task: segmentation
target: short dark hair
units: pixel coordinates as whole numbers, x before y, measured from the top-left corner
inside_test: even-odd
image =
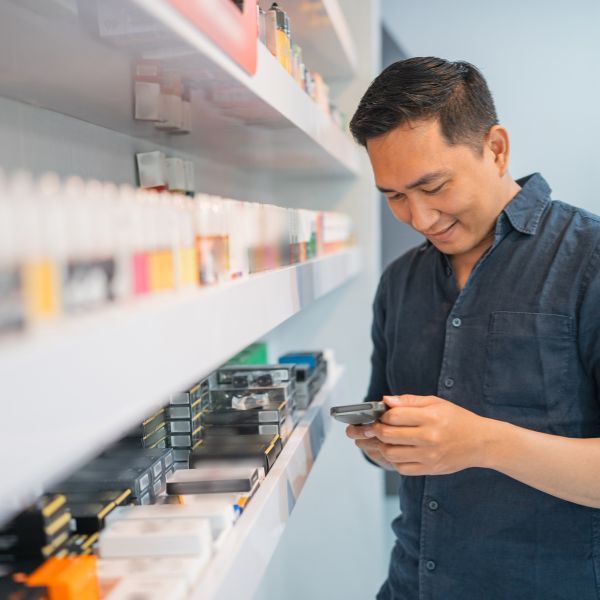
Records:
[[[491,93],[484,78],[478,69],[468,62],[452,62],[434,57],[416,57],[392,63],[374,80],[362,98],[350,124],[350,129],[356,141],[366,147],[368,140],[384,134],[407,122],[434,119],[438,118],[443,136],[450,145],[465,144],[481,153],[483,139],[491,127],[499,122]]]

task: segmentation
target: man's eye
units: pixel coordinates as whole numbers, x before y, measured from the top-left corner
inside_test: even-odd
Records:
[[[444,183],[439,186],[438,187],[431,190],[427,190],[423,189],[422,191],[427,194],[432,195],[433,195],[439,192],[444,188],[445,184],[446,183]]]
[[[388,196],[388,200],[394,201],[401,200],[403,197],[404,199],[404,194],[395,194],[391,196]]]

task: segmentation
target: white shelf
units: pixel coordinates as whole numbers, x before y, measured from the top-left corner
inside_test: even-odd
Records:
[[[331,370],[326,383],[296,427],[278,459],[244,512],[227,536],[219,550],[207,567],[194,595],[194,600],[222,600],[232,598],[252,598],[259,584],[286,526],[287,522],[331,426],[330,407],[336,404],[344,369],[339,367]]]
[[[287,12],[290,18],[292,38],[298,42],[303,51],[304,61],[309,69],[320,72],[328,81],[350,80],[355,74],[357,67],[356,48],[338,0],[278,0],[278,4]],[[261,0],[260,4],[265,10],[271,5],[271,0]]]
[[[4,405],[0,424],[0,469],[4,476],[0,490],[0,522],[8,518],[41,493],[43,486],[62,477],[91,457],[165,402],[168,395],[193,383],[197,379],[213,370],[240,350],[313,302],[346,282],[359,272],[360,257],[358,249],[351,249],[298,265],[280,269],[211,288],[166,293],[128,304],[110,307],[89,315],[68,319],[0,344],[0,396]]]
[[[147,12],[152,35],[141,41],[133,35],[108,40],[99,36],[90,1],[77,4],[80,12],[48,15],[30,8],[36,3],[0,0],[0,35],[3,50],[0,54],[0,95],[61,113],[93,124],[169,147],[175,151],[240,168],[265,169],[270,172],[307,173],[314,175],[350,175],[358,172],[358,150],[348,134],[342,131],[300,88],[262,44],[258,43],[258,66],[255,76],[249,75],[174,9],[162,0],[124,0],[118,5],[124,16],[128,10]],[[174,135],[156,130],[154,123],[133,120],[133,85],[132,76],[134,55],[161,59],[165,71],[173,70],[193,82],[192,103],[192,133],[184,135]]]

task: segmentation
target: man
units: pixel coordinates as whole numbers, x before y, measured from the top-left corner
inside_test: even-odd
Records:
[[[347,433],[372,462],[402,474],[399,494],[402,514],[392,524],[397,537],[387,580],[376,597],[380,600],[599,600],[600,592],[600,218],[550,198],[550,187],[538,173],[514,182],[509,173],[509,135],[499,123],[487,84],[475,66],[432,58],[414,58],[391,65],[370,85],[351,122],[352,135],[367,149],[376,182],[395,217],[424,235],[428,241],[393,262],[382,275],[374,303],[372,376],[366,400],[385,399],[388,409],[378,424],[349,427]]]

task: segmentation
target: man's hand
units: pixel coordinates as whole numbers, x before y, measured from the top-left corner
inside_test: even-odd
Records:
[[[348,434],[375,462],[389,464],[402,475],[435,475],[452,473],[471,467],[483,466],[484,460],[486,433],[490,420],[479,416],[455,404],[435,396],[420,396],[405,395],[383,397],[389,408],[378,423],[357,428],[348,427]],[[360,430],[360,438],[356,429]]]
[[[354,440],[356,445],[374,462],[384,469],[392,471],[396,470],[395,466],[384,458],[380,449],[381,443],[372,437],[365,437],[365,426],[361,425],[349,425],[346,429],[346,433],[348,437]]]

